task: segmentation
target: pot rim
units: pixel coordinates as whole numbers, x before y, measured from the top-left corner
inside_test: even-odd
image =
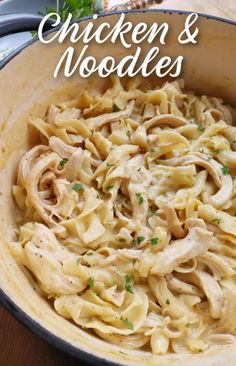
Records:
[[[93,365],[95,364],[99,366],[122,366],[122,365],[92,354],[79,348],[57,336],[49,330],[48,330],[37,322],[24,311],[0,288],[0,302],[8,312],[29,330],[43,340],[60,350],[65,352],[75,358]],[[133,10],[117,11],[109,13],[98,14],[98,18],[108,17],[109,16],[118,15],[123,13],[127,14],[134,13],[162,13],[172,15],[172,14],[183,15],[188,15],[192,13],[197,13],[199,17],[209,20],[214,20],[229,24],[236,27],[236,21],[235,21],[220,17],[197,12],[181,10],[167,9],[146,9],[144,10]],[[25,49],[39,40],[37,36],[16,49],[12,52],[0,62],[0,71],[13,59]],[[93,20],[93,16],[87,16],[74,22],[81,23],[88,20]],[[57,31],[60,27],[60,25],[44,33],[47,35]]]

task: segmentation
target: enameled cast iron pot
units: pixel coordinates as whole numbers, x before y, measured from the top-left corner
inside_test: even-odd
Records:
[[[95,90],[102,87],[106,81],[102,80],[83,80],[77,75],[69,79],[62,77],[56,80],[52,77],[56,62],[69,43],[43,45],[35,39],[1,62],[0,81],[0,179],[0,294],[1,302],[14,316],[40,337],[81,360],[87,361],[94,365],[175,366],[235,366],[236,352],[236,343],[212,348],[208,352],[197,355],[178,355],[156,356],[146,352],[133,350],[124,350],[120,347],[107,343],[81,330],[77,326],[56,314],[51,305],[37,294],[25,269],[18,266],[8,250],[8,242],[15,239],[14,229],[17,223],[18,215],[11,194],[17,166],[22,153],[32,145],[34,137],[31,130],[27,128],[28,119],[33,115],[43,116],[47,106],[52,102],[69,98],[85,87]],[[185,59],[182,76],[186,84],[186,88],[195,90],[199,93],[220,97],[236,107],[236,75],[235,70],[236,48],[236,24],[226,20],[200,15],[198,25],[200,32],[197,45],[180,46],[176,40],[178,33],[182,30],[187,14],[169,10],[163,11],[127,12],[126,17],[135,24],[141,21],[151,24],[155,21],[159,24],[165,21],[169,23],[171,32],[163,53],[172,56],[183,55]],[[129,52],[116,43],[107,47],[94,44],[90,51],[100,59],[108,55],[114,55],[119,59]],[[119,13],[100,16],[95,24],[100,24],[104,19],[114,25],[118,19]],[[8,18],[7,29],[3,23],[0,27],[0,35],[12,32],[12,22]],[[25,19],[24,30],[32,27],[32,22]],[[14,31],[19,31],[22,25],[13,21]],[[144,54],[148,49],[149,45],[143,43],[142,48]],[[81,26],[85,26],[90,19],[81,20]],[[159,84],[161,80],[154,80],[154,84]],[[79,53],[82,46],[77,45]]]

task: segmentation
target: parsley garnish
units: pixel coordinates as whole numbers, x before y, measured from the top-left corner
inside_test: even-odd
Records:
[[[91,256],[95,253],[92,252],[90,252],[86,254],[87,256]]]
[[[152,153],[156,152],[155,151],[155,148],[151,148],[150,151]]]
[[[190,326],[190,323],[186,323],[185,326],[187,328],[191,327]]]
[[[220,149],[217,149],[213,151],[213,154],[219,154],[220,153]]]
[[[202,349],[198,349],[198,353],[202,353],[204,351]]]
[[[116,165],[114,164],[113,164],[107,163],[106,166],[108,167],[112,167]]]
[[[80,259],[79,257],[76,261],[76,265],[79,265],[80,263]]]
[[[111,186],[108,186],[104,189],[108,192],[110,192],[110,191],[114,186],[112,184]]]
[[[118,112],[122,110],[115,104],[113,104],[113,110],[114,114],[116,112]]]
[[[125,320],[121,315],[121,318],[120,318],[124,325],[127,329],[133,330],[133,324],[129,322],[127,318]]]
[[[210,156],[209,155],[207,160],[209,161],[212,160],[212,157]]]
[[[149,241],[153,247],[154,246],[157,245],[159,240],[157,237],[154,237],[149,240]]]
[[[137,243],[139,244],[145,240],[146,239],[142,236],[138,236],[140,237],[137,237]]]
[[[82,184],[80,183],[75,183],[72,188],[74,190],[77,192],[78,192],[84,189]]]
[[[223,174],[225,175],[229,174],[230,171],[228,167],[227,166],[223,166],[222,169]]]
[[[219,218],[214,218],[216,219],[212,220],[212,222],[218,224],[219,225],[221,221],[221,219]]]
[[[88,280],[88,284],[90,288],[94,288],[94,278],[93,277],[89,277]]]
[[[131,275],[130,277],[127,273],[125,276],[125,288],[126,292],[133,293],[131,286],[131,282],[132,280]]]
[[[130,138],[131,132],[129,129],[126,134],[127,134],[128,138],[129,136]]]
[[[141,193],[136,193],[137,199],[138,197],[139,205],[143,204],[144,200],[144,199]]]
[[[64,0],[64,1],[63,5],[59,8],[58,14],[59,14],[61,18],[61,22],[65,22],[70,12],[72,14],[72,18],[73,20],[81,18],[92,14],[92,5],[93,1],[91,0]],[[47,14],[56,12],[56,9],[46,7],[46,12]]]
[[[204,154],[204,149],[200,149],[199,152],[203,154]]]
[[[160,217],[160,214],[155,210],[151,210],[151,216],[155,216]]]
[[[122,243],[126,242],[126,239],[122,238],[121,239],[120,237],[119,242]]]
[[[61,160],[60,162],[60,166],[64,166],[68,161],[68,159],[64,158],[66,159]]]
[[[204,132],[205,130],[205,128],[203,126],[199,125],[198,124],[197,130],[200,132]]]
[[[170,305],[170,301],[167,297],[166,302],[167,303],[165,304]]]

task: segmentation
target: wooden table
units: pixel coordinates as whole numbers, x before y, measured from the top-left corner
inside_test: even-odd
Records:
[[[85,364],[75,360],[64,353],[49,345],[27,330],[1,307],[0,308],[0,365],[5,366],[26,366],[30,365],[37,366],[87,366]],[[214,15],[230,19],[236,20],[236,0],[164,0],[163,4],[157,7],[162,8],[196,11]]]

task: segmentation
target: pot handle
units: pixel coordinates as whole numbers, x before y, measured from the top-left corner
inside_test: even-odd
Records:
[[[29,31],[37,31],[39,25],[43,17],[29,14],[19,13],[17,14],[8,14],[0,15],[0,38],[7,35],[20,32]],[[53,22],[54,21],[49,19],[46,23],[44,27],[45,31],[51,29]]]

